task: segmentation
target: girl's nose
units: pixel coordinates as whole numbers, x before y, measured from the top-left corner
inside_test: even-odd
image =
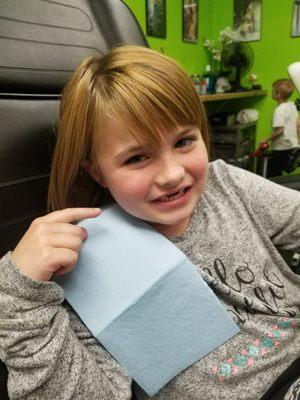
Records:
[[[185,175],[185,170],[184,166],[172,159],[173,160],[168,160],[160,165],[160,169],[156,177],[156,182],[159,186],[164,187],[174,187],[179,185],[183,179]]]

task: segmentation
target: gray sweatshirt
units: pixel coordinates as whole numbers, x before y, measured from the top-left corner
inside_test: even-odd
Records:
[[[183,251],[195,265],[204,279],[214,291],[241,329],[240,333],[171,380],[153,399],[158,400],[169,400],[234,399],[257,400],[263,395],[279,375],[300,355],[300,276],[293,273],[286,264],[276,248],[300,250],[300,193],[282,187],[253,174],[218,161],[210,164],[209,173],[206,189],[195,209],[188,229],[182,236],[171,239],[174,244]],[[0,358],[7,364],[9,371],[9,392],[11,399],[36,399],[49,400],[86,399],[123,400],[131,398],[131,379],[117,363],[93,337],[74,312],[64,302],[64,291],[54,282],[37,282],[23,276],[7,254],[0,262]],[[147,397],[134,383],[134,390],[139,400]]]

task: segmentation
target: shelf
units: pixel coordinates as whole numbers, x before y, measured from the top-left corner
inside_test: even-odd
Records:
[[[221,132],[221,131],[225,133],[226,132],[239,131],[243,131],[256,126],[257,125],[257,121],[253,121],[245,124],[239,124],[237,123],[229,125],[213,124],[210,125],[211,128]]]
[[[233,92],[212,94],[204,95],[200,95],[200,97],[203,102],[207,102],[224,100],[228,100],[241,98],[245,98],[259,96],[264,96],[268,95],[266,90],[248,90],[250,91],[237,92]]]

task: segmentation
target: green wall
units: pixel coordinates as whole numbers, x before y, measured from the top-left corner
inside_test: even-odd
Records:
[[[260,84],[268,91],[268,95],[263,98],[232,102],[231,106],[236,109],[247,107],[256,107],[260,113],[257,134],[257,142],[270,134],[272,113],[276,104],[271,97],[271,86],[273,81],[279,78],[288,76],[286,67],[291,63],[300,60],[300,38],[291,38],[291,31],[293,0],[262,0],[262,20],[261,41],[249,42],[254,51],[255,59],[252,71],[258,75]],[[150,47],[157,50],[163,49],[166,55],[173,57],[181,62],[189,74],[198,73],[203,73],[204,67],[208,61],[207,55],[202,46],[203,38],[207,37],[216,39],[220,31],[227,26],[233,26],[233,0],[199,0],[199,21],[198,26],[199,38],[197,44],[183,42],[181,38],[182,16],[182,0],[166,0],[167,6],[167,35],[166,39],[147,37]],[[142,28],[146,34],[146,22],[145,0],[125,0],[126,4],[130,7],[140,23]],[[249,85],[248,76],[243,79],[244,86]],[[295,92],[293,99],[298,96]]]
[[[167,32],[167,37],[164,39],[147,36],[146,37],[150,47],[156,50],[165,52],[165,54],[178,60],[188,72],[190,74],[202,72],[207,62],[207,56],[205,50],[202,45],[203,38],[213,35],[213,1],[209,0],[200,0],[199,8],[198,31],[199,35],[197,44],[184,42],[182,40],[182,0],[166,0]],[[123,0],[130,8],[137,18],[146,36],[146,34],[146,0]]]
[[[293,62],[300,61],[300,38],[291,38],[291,26],[292,20],[293,0],[262,0],[262,20],[261,41],[249,42],[254,51],[255,59],[252,71],[258,75],[260,84],[268,91],[268,95],[264,100],[257,102],[251,101],[253,105],[260,111],[260,118],[258,126],[258,140],[268,135],[271,127],[271,123],[272,113],[276,104],[271,97],[271,90],[272,82],[277,79],[283,77],[288,77],[287,66]],[[214,21],[213,26],[214,36],[226,25],[232,24],[233,16],[233,0],[214,0],[214,5],[218,4],[219,9],[226,10],[226,14],[222,13],[214,12],[213,17]],[[244,78],[244,85],[248,84],[247,78]],[[293,99],[298,96],[295,92]]]

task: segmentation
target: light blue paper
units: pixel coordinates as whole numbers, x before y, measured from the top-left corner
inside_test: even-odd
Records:
[[[162,235],[145,223],[129,215],[116,205],[104,210],[99,217],[82,221],[80,225],[88,230],[88,238],[83,245],[76,268],[68,274],[55,279],[65,289],[66,298],[92,333],[149,396],[153,396],[170,380],[180,372],[218,347],[238,332],[239,329],[193,265],[181,251]]]

